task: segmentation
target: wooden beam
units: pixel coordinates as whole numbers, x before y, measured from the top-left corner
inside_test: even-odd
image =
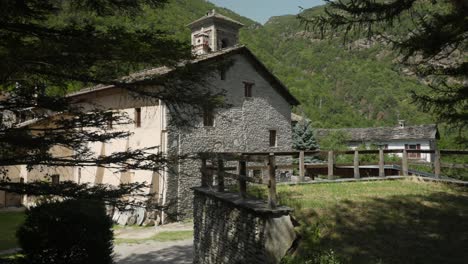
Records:
[[[403,150],[402,165],[402,170],[403,176],[408,176],[408,154],[406,150]]]
[[[379,149],[379,177],[385,177],[384,162],[385,164],[384,157],[384,151],[383,149]]]
[[[334,152],[332,151],[328,151],[328,178],[329,180],[333,180],[334,178]]]
[[[269,170],[269,182],[268,186],[269,190],[268,200],[268,204],[271,209],[276,208],[277,204],[276,185],[276,163],[274,154],[270,154],[268,157],[269,163],[268,162]]]
[[[305,158],[304,151],[300,151],[299,156],[299,180],[300,182],[304,182],[305,180]]]
[[[436,178],[439,178],[441,174],[441,158],[440,151],[438,150],[436,150],[434,156],[434,173]]]
[[[217,173],[218,189],[219,192],[224,192],[224,160],[222,159],[218,159],[218,169]]]
[[[239,161],[239,176],[240,174],[239,181],[239,191],[242,198],[243,199],[245,199],[247,195],[246,196],[247,190],[247,183],[246,179],[247,175],[247,168],[246,161]]]
[[[356,150],[354,152],[354,178],[360,178],[359,161],[359,152],[360,151]]]

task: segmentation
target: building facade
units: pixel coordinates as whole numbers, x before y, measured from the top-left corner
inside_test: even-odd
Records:
[[[175,113],[162,101],[135,99],[127,90],[111,86],[102,86],[84,89],[69,96],[80,101],[85,111],[91,111],[97,107],[101,110],[123,112],[134,119],[134,124],[120,125],[110,124],[109,130],[131,131],[132,135],[125,139],[114,140],[109,143],[90,143],[89,147],[98,155],[105,156],[114,152],[149,147],[157,147],[154,151],[173,156],[192,155],[200,152],[257,151],[287,151],[292,149],[291,122],[291,107],[299,104],[284,85],[244,46],[237,45],[239,30],[242,24],[215,12],[211,12],[189,25],[192,31],[193,52],[199,56],[191,63],[216,63],[229,60],[229,66],[221,72],[217,70],[210,74],[211,88],[225,93],[225,101],[228,107],[190,116],[193,123],[190,128],[179,126],[171,121]],[[60,180],[71,180],[81,183],[100,183],[117,185],[121,183],[146,182],[152,184],[148,192],[152,194],[152,201],[160,205],[169,205],[169,217],[176,220],[190,217],[192,213],[193,194],[190,188],[199,185],[201,180],[200,169],[200,161],[188,159],[182,160],[166,169],[155,171],[131,170],[124,172],[99,167],[65,168],[60,175]],[[171,70],[164,67],[147,70],[135,75],[142,78],[165,74]],[[26,181],[39,180],[39,168],[23,175]]]
[[[329,129],[316,129],[316,136],[318,139],[326,137],[336,132],[344,134],[348,145],[352,150],[364,145],[368,147],[372,145],[391,150],[394,149],[404,149],[427,150],[436,148],[439,137],[437,126],[434,124],[411,126],[406,126],[405,122],[401,120],[397,126],[393,127],[359,128]],[[433,155],[428,153],[409,153],[407,158],[424,162],[433,162]],[[395,155],[402,157],[401,153]]]

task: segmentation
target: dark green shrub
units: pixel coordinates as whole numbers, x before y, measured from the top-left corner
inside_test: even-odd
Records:
[[[112,221],[106,214],[104,205],[100,202],[85,200],[64,200],[66,201],[44,203],[28,211],[25,223],[20,228],[17,233],[17,236],[25,257],[24,262],[30,264],[69,264],[96,263],[103,264],[112,263],[113,242]]]

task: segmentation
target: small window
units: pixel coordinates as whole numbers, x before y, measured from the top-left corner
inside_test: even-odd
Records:
[[[214,125],[214,114],[213,109],[209,108],[205,108],[203,112],[203,123],[205,127],[213,127]]]
[[[419,144],[405,144],[405,149],[410,150],[419,150],[421,149],[421,145]],[[413,159],[417,159],[421,158],[421,153],[408,153],[408,158]]]
[[[229,43],[227,39],[223,39],[221,42],[221,48],[223,49],[228,47],[229,45]]]
[[[276,147],[277,143],[277,135],[276,130],[270,130],[269,135],[269,143],[270,147]]]
[[[254,84],[255,83],[245,82],[244,83],[244,87],[245,97],[248,98],[252,97],[252,92]]]
[[[113,113],[111,112],[109,112],[107,116],[107,127],[108,129],[112,129],[113,127]]]
[[[51,176],[52,184],[54,185],[59,184],[60,178],[59,180],[60,176],[57,174],[55,174]]]
[[[135,108],[135,116],[134,120],[135,122],[135,127],[139,128],[140,126],[141,128],[141,108]]]

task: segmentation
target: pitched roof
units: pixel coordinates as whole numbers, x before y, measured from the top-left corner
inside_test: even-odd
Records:
[[[182,65],[187,63],[194,64],[204,62],[208,62],[225,57],[237,54],[243,54],[247,56],[254,65],[256,69],[262,73],[264,78],[268,80],[270,84],[277,91],[292,105],[300,105],[299,101],[291,94],[287,88],[277,77],[273,75],[261,61],[246,47],[242,45],[235,46],[219,50],[218,51],[197,56],[198,57],[188,62],[183,62]],[[121,79],[125,81],[132,82],[142,81],[149,77],[162,76],[173,71],[175,69],[164,66],[162,67],[153,68],[137,72]],[[68,96],[72,97],[86,94],[109,89],[116,88],[112,85],[100,85],[84,89],[70,94]]]
[[[234,24],[240,27],[242,27],[245,25],[235,20],[220,14],[218,14],[215,10],[211,10],[213,11],[209,12],[204,16],[199,19],[196,20],[187,25],[189,27],[195,27],[202,22],[203,22],[206,20],[219,20],[224,21],[229,23]]]
[[[439,139],[439,135],[437,127],[435,124],[429,124],[427,125],[410,126],[400,127],[388,127],[366,128],[355,128],[333,129],[316,129],[315,133],[317,138],[322,138],[327,136],[334,132],[342,132],[346,133],[349,137],[349,142],[362,142],[383,141],[404,140],[427,139]]]

